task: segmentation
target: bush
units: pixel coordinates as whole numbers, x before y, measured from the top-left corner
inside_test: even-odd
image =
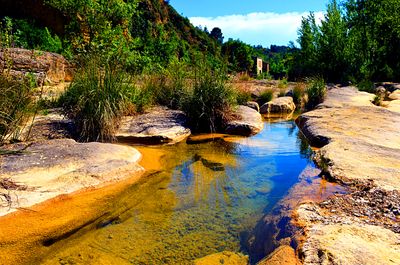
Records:
[[[360,91],[364,91],[369,93],[373,93],[374,95],[375,91],[375,85],[372,81],[368,80],[364,80],[360,82],[359,82],[357,86]]]
[[[283,89],[283,88],[287,88],[288,84],[288,82],[287,78],[284,78],[280,80],[279,79],[278,88]]]
[[[114,135],[118,127],[120,119],[130,107],[129,100],[132,99],[135,90],[128,75],[113,64],[108,62],[102,65],[98,59],[90,59],[76,74],[75,78],[66,92],[61,96],[60,100],[67,115],[75,121],[80,141],[95,141],[108,142],[114,140]]]
[[[260,96],[258,100],[258,102],[260,105],[260,106],[272,100],[274,95],[274,91],[272,89],[268,89],[264,91],[263,91]]]
[[[296,105],[297,106],[301,104],[302,98],[305,92],[305,84],[303,83],[297,83],[293,89],[292,93],[293,99],[293,100]]]
[[[226,75],[223,71],[217,70],[211,70],[205,66],[200,66],[196,73],[193,88],[184,100],[183,110],[188,116],[194,130],[214,132],[222,128],[225,123],[229,118],[231,108],[236,102],[235,92],[231,87],[227,85],[226,79]]]
[[[0,145],[6,141],[12,139],[17,139],[20,132],[20,126],[33,111],[33,91],[29,85],[29,81],[24,79],[23,80],[19,80],[0,74]]]
[[[236,94],[236,101],[238,105],[243,105],[249,101],[253,100],[252,99],[251,94],[249,91],[243,90],[238,90]]]
[[[318,104],[322,103],[326,95],[326,87],[324,79],[320,77],[315,77],[307,80],[307,87],[306,91],[308,96],[307,109],[311,109],[315,108]]]

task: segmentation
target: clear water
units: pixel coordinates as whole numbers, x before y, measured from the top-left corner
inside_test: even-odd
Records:
[[[148,147],[154,152],[163,152],[162,171],[153,172],[134,185],[128,188],[116,199],[109,202],[109,211],[104,219],[95,226],[83,229],[72,236],[56,243],[49,247],[50,255],[40,262],[46,264],[190,264],[195,259],[211,254],[227,250],[235,252],[243,252],[243,236],[253,229],[262,216],[270,211],[274,206],[298,180],[299,174],[312,163],[309,159],[310,150],[307,144],[300,139],[297,127],[292,121],[274,123],[265,123],[265,129],[259,134],[249,138],[230,139],[190,145],[185,143],[172,146]]]

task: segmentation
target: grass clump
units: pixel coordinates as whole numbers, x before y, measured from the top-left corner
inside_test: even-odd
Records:
[[[322,103],[326,95],[326,87],[324,79],[321,77],[315,77],[307,80],[307,87],[306,92],[308,96],[307,109],[311,109],[315,108],[318,104]]]
[[[293,87],[292,94],[293,100],[296,105],[296,106],[300,106],[302,102],[302,99],[305,93],[306,87],[307,86],[303,83],[297,83],[294,88]]]
[[[74,120],[79,136],[79,140],[85,142],[94,141],[109,142],[114,140],[114,135],[118,127],[121,118],[129,108],[135,90],[129,77],[126,73],[110,62],[102,63],[96,59],[90,59],[85,64],[76,74],[74,79],[69,88],[60,98],[63,107],[68,116]]]
[[[287,88],[288,84],[288,82],[287,78],[282,78],[284,79],[280,79],[278,84],[278,88],[283,89]]]
[[[229,86],[226,81],[226,74],[220,70],[213,70],[203,66],[201,66],[197,69],[192,89],[190,89],[186,97],[182,106],[182,110],[186,113],[195,131],[203,131],[214,132],[220,130],[229,118],[231,108],[236,102],[236,94],[232,87]]]
[[[9,140],[18,139],[21,131],[20,127],[32,113],[34,108],[33,91],[29,84],[28,80],[24,78],[20,80],[10,77],[6,75],[0,74],[0,146]]]
[[[260,94],[258,101],[258,102],[260,105],[260,106],[272,100],[274,95],[274,91],[272,89],[268,89],[264,91]]]
[[[248,102],[252,100],[251,93],[249,91],[243,90],[238,90],[236,94],[236,101],[238,105],[243,105]]]

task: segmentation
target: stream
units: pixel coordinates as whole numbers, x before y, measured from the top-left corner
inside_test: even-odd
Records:
[[[78,231],[67,238],[48,244],[48,255],[41,260],[40,264],[191,264],[194,259],[222,251],[242,252],[247,255],[246,246],[246,237],[262,217],[270,213],[273,208],[299,180],[299,175],[306,167],[315,167],[310,159],[311,149],[302,138],[294,121],[280,121],[276,122],[265,122],[265,129],[257,135],[247,138],[230,138],[195,144],[182,143],[170,146],[138,147],[143,154],[162,153],[161,168],[152,170],[137,183],[130,186],[114,199],[108,202],[108,211],[103,219]]]

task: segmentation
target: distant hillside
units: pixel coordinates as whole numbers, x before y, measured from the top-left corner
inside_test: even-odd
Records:
[[[0,46],[10,46],[32,49],[40,49],[72,55],[96,51],[109,57],[116,53],[118,58],[125,58],[128,65],[135,67],[145,67],[145,65],[157,63],[162,67],[166,66],[175,58],[191,61],[200,56],[204,56],[216,61],[221,61],[220,51],[221,45],[206,33],[192,25],[188,19],[181,16],[165,0],[153,0],[125,1],[121,0],[101,1],[93,0],[83,1],[61,0],[14,0],[0,0],[1,6],[0,16],[2,20],[2,25],[0,29]],[[11,40],[7,44],[4,40]],[[9,34],[13,38],[8,38]]]

